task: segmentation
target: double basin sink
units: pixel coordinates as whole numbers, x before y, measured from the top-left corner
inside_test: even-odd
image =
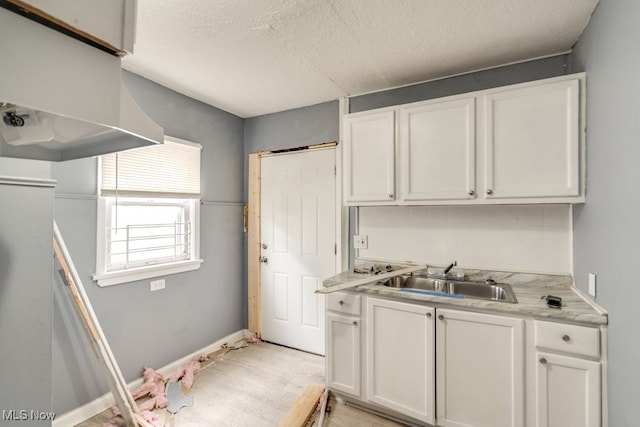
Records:
[[[426,276],[409,274],[402,274],[377,283],[392,288],[396,288],[402,291],[455,298],[467,298],[478,299],[511,303],[518,303],[515,295],[510,285],[496,282],[491,280],[484,282],[474,282],[453,280],[434,278]]]

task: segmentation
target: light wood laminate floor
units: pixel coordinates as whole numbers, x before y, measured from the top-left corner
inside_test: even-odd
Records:
[[[307,386],[312,383],[325,384],[325,366],[323,357],[268,343],[260,342],[227,353],[215,358],[214,362],[196,373],[194,385],[189,395],[194,397],[192,406],[182,408],[177,414],[173,415],[163,410],[158,412],[161,426],[169,427],[207,427],[211,426],[230,427],[263,427],[278,426],[298,400]],[[402,425],[330,399],[331,412],[326,414],[323,425],[327,427],[363,427],[368,426],[389,427]],[[76,427],[100,427],[112,417],[111,410],[106,411],[80,424]],[[309,425],[316,425],[313,420]]]

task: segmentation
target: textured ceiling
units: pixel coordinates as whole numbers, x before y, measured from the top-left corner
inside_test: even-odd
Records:
[[[342,96],[359,94],[570,51],[580,36],[599,0],[138,0],[138,22],[135,52],[123,60],[123,68],[184,94],[242,117],[250,117],[314,104],[336,99]]]

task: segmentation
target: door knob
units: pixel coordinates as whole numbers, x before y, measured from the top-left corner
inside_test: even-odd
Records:
[[[260,256],[259,258],[259,262],[263,263],[267,263],[268,262],[268,258],[264,256]]]
[[[268,247],[269,246],[265,243],[262,243],[261,247],[263,248],[261,249],[267,249]]]
[[[487,191],[487,195],[491,195],[493,194],[493,190],[492,189],[488,189]]]

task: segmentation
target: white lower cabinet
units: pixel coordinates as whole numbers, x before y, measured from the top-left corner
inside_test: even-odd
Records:
[[[602,427],[603,387],[601,336],[607,329],[442,308],[348,292],[336,292],[327,298],[327,385],[331,390],[367,407],[417,424],[444,427]]]
[[[361,337],[360,296],[344,292],[337,292],[329,295],[327,299],[326,330],[327,337],[326,344],[326,377],[327,385],[333,390],[359,398],[361,394]]]
[[[436,379],[437,421],[439,426],[465,427],[523,427],[524,420],[524,320],[515,318],[445,309],[437,309],[436,332]]]
[[[535,348],[529,352],[534,355],[529,365],[531,373],[529,377],[533,387],[528,388],[534,397],[530,403],[533,427],[600,427],[602,422],[602,377],[600,357],[600,331],[596,328],[541,321],[534,321],[533,335]]]
[[[360,355],[361,340],[359,319],[353,317],[327,313],[326,317],[327,327],[327,332],[331,338],[327,340],[326,353],[326,375],[329,386],[335,390],[355,396],[360,397],[361,353]]]
[[[368,297],[366,307],[367,324],[366,355],[366,399],[370,402],[383,406],[424,422],[434,424],[434,328],[433,317],[435,311],[432,307]]]
[[[536,405],[535,412],[537,421],[535,427],[600,427],[600,388],[600,363],[574,357],[569,357],[550,353],[536,352]]]

